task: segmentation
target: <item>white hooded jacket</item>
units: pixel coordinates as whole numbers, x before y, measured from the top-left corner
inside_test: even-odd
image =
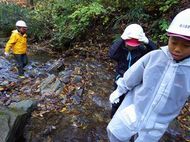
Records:
[[[142,141],[151,142],[158,141],[168,127],[169,122],[175,118],[179,114],[187,99],[190,94],[190,58],[185,59],[182,61],[177,63],[172,57],[169,51],[167,46],[161,48],[161,50],[156,50],[149,53],[144,56],[139,60],[130,68],[125,72],[124,77],[119,79],[117,82],[118,87],[115,91],[119,95],[128,92],[126,96],[118,110],[109,124],[108,128],[119,140],[124,141],[128,139],[132,135],[138,132],[143,132],[145,136],[141,135],[136,141]]]

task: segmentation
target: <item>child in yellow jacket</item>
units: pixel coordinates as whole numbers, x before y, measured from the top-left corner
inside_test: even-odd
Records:
[[[16,27],[17,29],[12,31],[11,37],[10,38],[6,45],[4,54],[6,55],[4,56],[9,56],[9,53],[10,49],[11,49],[14,55],[15,59],[17,62],[18,73],[20,78],[24,78],[24,72],[23,68],[27,65],[28,61],[27,54],[26,55],[27,49],[27,37],[26,33],[27,29],[27,26],[25,22],[21,20],[20,20],[16,22]]]

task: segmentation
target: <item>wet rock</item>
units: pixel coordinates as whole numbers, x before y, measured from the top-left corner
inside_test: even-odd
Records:
[[[64,83],[60,84],[60,86],[59,86],[60,88],[59,88],[55,92],[56,97],[58,95],[61,94],[61,92],[62,92],[65,85]],[[61,86],[62,85],[62,86]]]
[[[98,96],[92,96],[92,100],[96,105],[105,109],[106,110],[110,110],[111,108],[111,104],[106,100],[105,99]]]
[[[73,80],[72,78],[72,83],[75,83],[73,84],[78,83],[82,81],[82,76],[76,75],[78,76],[74,76]]]
[[[79,96],[75,95],[74,95],[69,98],[73,100],[73,104],[80,104],[81,100],[81,98]]]
[[[64,85],[65,84],[61,82],[59,78],[58,78],[53,74],[51,75],[49,75],[47,79],[46,77],[45,81],[44,79],[40,85],[41,94],[47,93],[52,94],[58,95],[63,89]]]
[[[37,102],[32,100],[23,100],[23,101],[11,103],[12,104],[8,107],[11,108],[20,109],[30,113],[35,109],[36,109],[37,105]]]
[[[54,83],[52,83],[51,88],[50,86],[51,91],[56,92],[60,87],[64,88],[63,87],[61,82],[57,77]],[[62,89],[61,88],[61,90],[62,90]]]
[[[1,72],[0,77],[1,79],[5,79],[12,82],[17,82],[18,80],[18,75],[17,75],[14,73],[6,69],[1,69],[0,72]]]
[[[72,76],[73,71],[69,69],[66,69],[66,70],[59,73],[60,80],[64,83],[66,84],[66,83],[70,82],[71,74]]]
[[[6,68],[10,69],[12,66],[10,62],[5,58],[1,56],[0,57],[0,69],[8,69]]]
[[[58,59],[56,62],[55,60],[53,64],[51,64],[51,65],[48,69],[47,67],[47,71],[50,73],[61,72],[59,71],[64,70],[65,66],[64,65],[64,60],[62,58]]]
[[[83,93],[83,88],[80,88],[76,90],[75,93],[76,95],[81,97]]]
[[[47,86],[53,82],[56,78],[57,77],[53,74],[52,74],[48,76],[49,77],[42,81],[42,83],[40,85],[40,89],[42,90],[46,88],[47,88]]]
[[[5,142],[7,140],[7,136],[9,132],[9,122],[8,124],[9,120],[9,116],[7,115],[2,111],[5,111],[1,109],[0,112],[1,112],[0,119],[1,128],[0,131],[0,142]]]
[[[0,142],[14,142],[20,138],[21,136],[22,138],[23,131],[26,124],[28,117],[29,119],[30,114],[33,109],[33,107],[32,107],[35,103],[32,101],[27,100],[29,101],[24,101],[17,103],[11,104],[10,107],[8,107],[0,106]]]

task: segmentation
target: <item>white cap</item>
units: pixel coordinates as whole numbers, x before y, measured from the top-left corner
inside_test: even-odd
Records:
[[[24,21],[20,20],[16,22],[16,27],[27,27],[26,23]]]
[[[190,37],[190,8],[187,9],[182,11],[175,16],[169,27],[166,31],[169,33],[174,33],[172,34],[186,36]]]
[[[145,36],[145,34],[142,27],[140,25],[136,24],[130,24],[130,25],[126,27],[126,28],[121,36],[122,39],[124,40],[133,38],[136,39],[140,39],[140,38]]]

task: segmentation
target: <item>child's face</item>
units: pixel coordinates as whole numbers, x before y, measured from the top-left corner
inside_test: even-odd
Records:
[[[27,30],[27,28],[25,27],[20,27],[19,30],[21,33],[21,34],[25,34]]]
[[[189,56],[190,56],[190,41],[183,39],[179,37],[175,37],[171,36],[170,38],[169,36],[169,40],[168,44],[169,50],[173,58],[173,59],[178,61],[183,59]]]

